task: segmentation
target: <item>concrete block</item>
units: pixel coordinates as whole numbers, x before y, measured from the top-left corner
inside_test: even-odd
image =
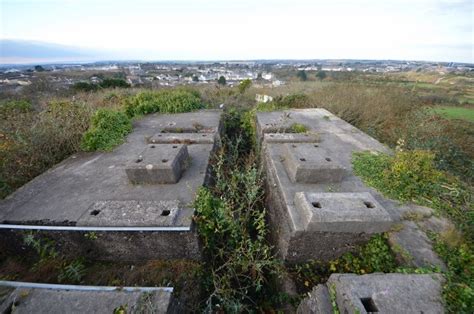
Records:
[[[320,284],[313,288],[313,289],[310,293],[300,304],[297,309],[297,314],[325,314],[333,312],[330,296],[327,286]]]
[[[346,169],[337,161],[336,156],[332,156],[328,151],[322,148],[317,144],[285,144],[285,152],[282,158],[288,174],[292,182],[305,183],[316,183],[325,182],[329,183],[341,181],[346,173]]]
[[[441,291],[444,280],[440,274],[386,274],[377,273],[373,274],[359,276],[352,274],[332,274],[327,282],[327,286],[335,291],[337,305],[341,313],[346,313],[351,314],[360,313],[364,314],[377,312],[384,313],[444,313],[443,301]]]
[[[82,226],[170,226],[176,225],[176,220],[180,209],[178,200],[162,201],[149,201],[127,200],[108,200],[104,201],[98,201],[94,202],[78,221],[77,225]]]
[[[125,170],[130,181],[134,184],[173,184],[178,182],[186,168],[189,158],[187,146],[182,144],[150,144],[136,159],[129,162]]]
[[[86,286],[43,284],[0,282],[0,286],[12,284],[19,287],[9,293],[9,294],[0,304],[0,309],[3,309],[2,313],[46,313],[50,314],[77,313],[113,313],[120,308],[124,308],[127,313],[167,313],[171,311],[172,295],[172,288],[168,288],[112,287]]]
[[[311,193],[299,192],[295,194],[295,201],[296,209],[301,212],[301,216],[305,218],[306,231],[328,232],[335,233],[378,233],[388,231],[392,223],[391,217],[385,210],[382,205],[375,200],[370,193],[366,192],[354,193]]]
[[[265,133],[264,136],[264,141],[270,143],[316,143],[320,141],[320,136],[315,133]]]

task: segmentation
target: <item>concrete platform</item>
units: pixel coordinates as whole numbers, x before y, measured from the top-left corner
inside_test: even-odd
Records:
[[[272,241],[276,246],[278,255],[290,263],[303,262],[312,259],[327,261],[338,257],[344,253],[355,249],[357,245],[365,243],[373,234],[388,231],[397,212],[395,202],[385,199],[374,190],[365,186],[361,180],[352,173],[352,153],[358,151],[367,151],[390,153],[389,149],[374,139],[324,109],[296,109],[286,111],[257,113],[257,135],[261,145],[262,158],[266,172],[267,203]],[[293,123],[302,124],[309,130],[305,133],[285,133]],[[319,202],[319,206],[311,204]]]
[[[168,313],[172,312],[172,296],[173,288],[149,287],[115,287],[38,284],[32,283],[0,281],[0,313],[46,313],[50,314],[77,313],[112,313],[121,308],[125,309],[127,313]]]
[[[11,243],[21,243],[21,235],[24,230],[36,230],[39,237],[48,237],[58,241],[58,249],[69,247],[86,248],[79,251],[94,258],[112,260],[125,260],[171,258],[200,259],[197,236],[194,231],[192,202],[199,187],[207,184],[209,180],[209,157],[220,142],[221,110],[203,110],[197,112],[168,115],[149,115],[135,122],[133,131],[127,138],[125,143],[111,152],[83,153],[74,155],[28,183],[0,203],[0,246],[13,250],[20,249]],[[195,136],[206,139],[200,142]],[[156,248],[144,252],[144,248]],[[94,232],[94,237],[85,236]]]
[[[442,293],[442,285],[444,281],[443,277],[439,274],[381,274],[379,273],[359,276],[352,274],[335,274],[331,275],[326,285],[335,292],[335,298],[339,309],[341,313],[371,313],[375,312],[386,313],[444,313]]]

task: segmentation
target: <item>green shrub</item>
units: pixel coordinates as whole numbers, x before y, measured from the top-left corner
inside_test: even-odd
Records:
[[[131,117],[157,112],[162,113],[178,113],[187,112],[203,108],[199,95],[195,92],[178,89],[176,90],[146,91],[139,93],[127,101],[125,105],[125,112]]]
[[[77,91],[81,91],[86,92],[95,91],[99,89],[98,85],[92,83],[86,82],[77,82],[73,84],[72,88]]]
[[[125,81],[124,79],[118,78],[106,78],[98,85],[102,88],[126,88],[130,87],[130,84]]]
[[[112,149],[123,142],[126,135],[132,130],[132,126],[130,118],[125,113],[111,110],[109,109],[99,109],[94,115],[92,119],[91,128],[84,134],[81,145],[82,148],[87,151],[107,151]]]
[[[0,116],[3,115],[10,114],[14,112],[27,112],[33,110],[33,106],[32,105],[29,101],[23,100],[10,100],[8,101],[1,101],[0,104]]]

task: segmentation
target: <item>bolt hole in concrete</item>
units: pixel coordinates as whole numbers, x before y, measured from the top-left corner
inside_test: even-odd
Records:
[[[300,158],[300,162],[301,161],[305,162],[307,160],[304,158]]]
[[[168,159],[162,159],[163,164],[164,163],[168,162]]]
[[[159,133],[158,137],[162,137],[161,133],[160,135]]]
[[[363,306],[367,313],[374,313],[378,312],[378,308],[376,307],[375,303],[372,298],[368,297],[370,298],[362,298],[360,299]]]
[[[331,160],[331,158],[325,158],[326,161],[330,162]]]
[[[177,148],[179,146],[172,146],[172,148]]]
[[[157,147],[154,145],[149,146],[152,148],[153,148]]]
[[[140,158],[136,160],[136,163],[139,163],[143,161],[144,160]]]
[[[311,203],[314,208],[322,208],[321,204],[318,202],[313,202]]]
[[[296,145],[292,145],[293,149],[294,148],[298,147]]]
[[[318,148],[320,146],[318,145],[314,145],[315,148]]]
[[[161,214],[161,216],[169,216],[170,214],[170,210],[163,210]]]
[[[274,137],[273,133],[272,135],[271,133],[270,137]]]
[[[97,216],[100,212],[100,210],[94,210],[92,211],[91,211],[90,215],[95,216]]]
[[[204,134],[203,133],[202,137],[206,137],[208,135]]]
[[[374,208],[375,207],[373,203],[366,201],[364,201],[364,205],[368,208]]]

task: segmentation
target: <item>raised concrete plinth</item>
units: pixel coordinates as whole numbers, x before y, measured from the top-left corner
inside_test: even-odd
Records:
[[[372,274],[359,276],[352,274],[335,274],[331,275],[326,285],[335,292],[336,301],[340,312],[349,314],[378,312],[383,313],[444,313],[443,299],[441,294],[442,286],[444,279],[440,274],[380,274]]]
[[[12,253],[25,251],[22,241],[23,230],[34,230],[38,237],[47,237],[55,241],[58,250],[74,254],[74,250],[92,258],[104,260],[124,260],[131,261],[149,259],[200,259],[199,243],[192,219],[194,212],[193,203],[196,191],[202,186],[208,184],[210,177],[209,158],[220,142],[221,110],[203,110],[198,112],[164,115],[152,114],[134,122],[134,129],[123,144],[111,152],[77,153],[31,181],[4,200],[0,201],[0,246]],[[150,139],[161,134],[169,138],[162,143],[150,143]],[[196,141],[196,134],[207,141]],[[60,227],[56,229],[42,228],[45,226]]]
[[[172,295],[172,288],[111,287],[89,286],[60,285],[38,284],[15,282],[4,282],[0,281],[0,313],[45,313],[52,314],[75,313],[114,313],[114,310],[125,309],[125,313],[167,313],[171,311]]]
[[[318,144],[301,144],[293,143],[291,144],[284,144],[285,152],[283,156],[286,169],[290,178],[293,183],[297,182],[299,183],[340,182],[347,171],[337,160],[337,158],[330,153],[321,148]]]
[[[187,145],[179,144],[150,144],[145,150],[134,159],[130,161],[125,170],[131,183],[136,184],[173,184],[178,182],[182,174],[185,170],[189,160]]]
[[[361,180],[352,173],[352,153],[359,151],[390,152],[387,148],[369,136],[323,109],[303,109],[274,112],[257,112],[257,136],[261,146],[263,164],[266,172],[267,207],[272,240],[279,256],[289,263],[298,263],[313,259],[325,261],[334,259],[368,241],[373,234],[388,231],[392,223],[391,212],[394,204],[366,186]],[[295,123],[305,125],[309,130],[305,133],[285,133]]]

